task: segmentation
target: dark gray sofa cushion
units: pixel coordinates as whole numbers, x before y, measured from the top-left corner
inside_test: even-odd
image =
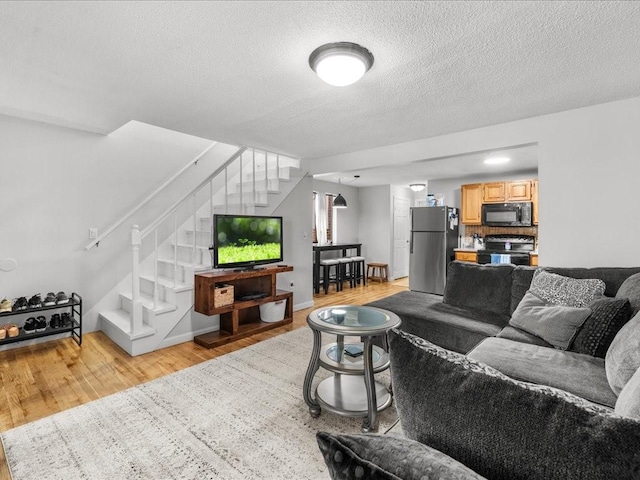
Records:
[[[450,457],[424,444],[408,439],[377,435],[340,435],[323,432],[317,432],[316,437],[332,480],[467,480],[481,480],[485,478]]]
[[[510,301],[512,280],[511,275],[515,265],[508,264],[495,264],[479,265],[466,262],[454,261],[449,264],[443,302],[458,307],[495,313],[499,315],[510,315]]]
[[[585,480],[638,479],[640,475],[640,422],[612,415],[609,409],[599,407],[571,394],[545,386],[516,381],[487,366],[459,354],[444,350],[416,337],[393,329],[389,335],[392,380],[399,417],[406,436],[437,449],[462,463],[479,474],[494,480]]]
[[[403,330],[417,335],[445,348],[463,353],[467,352],[486,337],[497,335],[510,319],[507,315],[500,315],[490,312],[466,309],[443,303],[441,296],[418,292],[404,291],[366,305],[388,310],[395,313],[401,318]]]
[[[565,390],[593,402],[613,408],[617,400],[617,396],[610,387],[604,366],[604,359],[587,355],[513,341],[502,338],[487,338],[468,353],[469,357],[492,367],[506,375],[515,379],[549,386]]]

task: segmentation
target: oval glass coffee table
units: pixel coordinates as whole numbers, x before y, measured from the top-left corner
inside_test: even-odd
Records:
[[[382,384],[375,381],[374,374],[389,368],[389,357],[386,350],[372,344],[373,337],[383,336],[386,348],[386,333],[389,329],[397,327],[401,324],[400,318],[392,312],[377,308],[365,306],[342,305],[317,309],[308,314],[307,321],[314,334],[312,354],[306,374],[303,389],[304,398],[313,417],[319,416],[322,409],[341,415],[363,417],[362,432],[369,432],[377,430],[377,413],[391,405],[392,399],[391,392]],[[313,379],[319,367],[335,373],[332,377],[326,378],[317,385],[314,396],[311,391]],[[336,341],[322,346],[322,333],[336,335]],[[360,337],[345,341],[345,337]]]

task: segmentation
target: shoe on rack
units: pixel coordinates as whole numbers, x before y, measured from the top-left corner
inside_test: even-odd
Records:
[[[5,325],[1,325],[3,326],[0,326],[0,340],[2,340],[6,338],[7,332],[5,328]]]
[[[26,298],[24,297],[20,297],[14,301],[13,308],[14,313],[15,311],[26,310],[28,307],[28,303]]]
[[[42,307],[42,301],[40,295],[41,294],[38,294],[34,295],[29,299],[28,304],[29,308],[38,308]]]
[[[60,328],[64,328],[68,327],[72,325],[72,318],[69,312],[63,312],[60,319]]]
[[[51,321],[50,319],[49,325],[51,328],[56,329],[60,328],[62,325],[60,314],[56,313],[51,316]]]
[[[60,293],[59,291],[56,298],[57,300],[57,304],[65,304],[69,302],[69,298],[68,297],[64,292],[60,291]]]
[[[6,331],[8,336],[11,337],[15,337],[19,335],[19,328],[14,324],[9,324],[2,326]]]
[[[5,298],[0,302],[0,313],[9,312],[13,311],[12,310],[12,302]]]
[[[36,320],[35,327],[36,325],[36,332],[41,332],[46,330],[47,325],[46,318],[43,316],[38,316]]]
[[[43,306],[51,306],[56,304],[57,299],[55,294],[51,292],[49,292],[45,297],[43,302]]]
[[[35,333],[36,329],[36,319],[33,317],[29,317],[26,321],[23,327],[23,330],[25,334],[30,334]]]

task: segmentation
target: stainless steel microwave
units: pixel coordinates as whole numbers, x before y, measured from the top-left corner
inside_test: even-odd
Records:
[[[482,225],[489,226],[532,226],[532,202],[517,202],[515,203],[506,203],[482,204]]]

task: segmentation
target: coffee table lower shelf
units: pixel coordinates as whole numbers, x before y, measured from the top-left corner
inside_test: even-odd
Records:
[[[293,318],[287,318],[276,322],[266,322],[258,321],[250,322],[239,325],[236,334],[223,330],[220,330],[196,336],[194,338],[195,343],[209,349],[219,346],[259,333],[283,326],[292,323]]]
[[[367,394],[363,376],[335,374],[333,376],[325,379],[316,387],[316,399],[322,408],[339,415],[358,417],[366,417],[368,414],[368,405]],[[388,389],[382,383],[375,381],[374,386],[376,394],[377,412],[381,411],[388,407],[392,401],[392,397]]]

